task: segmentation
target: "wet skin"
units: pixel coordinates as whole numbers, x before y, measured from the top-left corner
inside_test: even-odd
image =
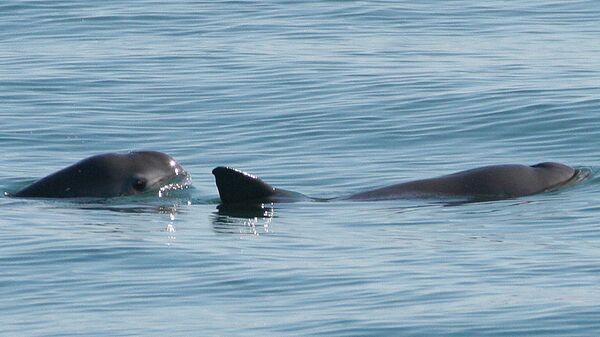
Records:
[[[565,184],[576,176],[577,170],[563,164],[550,162],[546,162],[530,166],[514,164],[487,166],[433,178],[411,181],[374,189],[335,199],[356,200],[375,200],[417,198],[450,197],[461,197],[471,199],[481,199],[492,200],[511,198],[535,194],[555,189]],[[218,167],[213,170],[222,203],[227,204],[234,204],[260,202],[290,202],[302,200],[323,200],[309,197],[299,193],[276,188],[264,182],[260,178],[238,170],[226,167]]]
[[[59,198],[80,198],[84,197],[105,198],[138,194],[158,190],[164,185],[183,183],[187,181],[189,175],[173,158],[164,153],[153,151],[135,151],[124,154],[109,153],[92,156],[38,180],[16,192],[14,197]]]

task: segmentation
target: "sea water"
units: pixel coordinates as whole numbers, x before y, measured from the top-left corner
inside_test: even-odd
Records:
[[[600,4],[595,1],[264,1],[4,1],[0,3],[0,191],[10,193],[45,175],[94,154],[142,149],[162,151],[174,156],[193,177],[193,188],[166,196],[88,201],[0,198],[0,336],[293,336],[308,335],[361,336],[593,336],[600,333],[600,181],[595,172],[600,168]],[[371,188],[492,164],[511,163],[533,164],[544,161],[557,161],[591,171],[591,178],[560,191],[509,200],[473,203],[451,203],[440,200],[403,200],[368,202],[333,201],[267,205],[255,212],[220,211],[211,169],[222,164],[249,171],[276,186],[323,198],[347,195]]]

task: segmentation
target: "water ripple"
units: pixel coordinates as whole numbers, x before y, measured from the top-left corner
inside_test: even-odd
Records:
[[[252,1],[190,2],[70,2],[9,0],[0,3],[0,140],[3,150],[0,186],[6,192],[90,155],[103,152],[148,149],[171,153],[194,177],[194,191],[171,198],[82,203],[0,197],[0,296],[12,299],[0,305],[1,335],[194,335],[201,331],[207,335],[505,335],[591,335],[597,330],[598,238],[597,217],[599,114],[599,6],[591,0],[525,2],[485,1],[382,1],[365,3],[326,1],[256,3]],[[210,171],[217,165],[230,165],[255,173],[277,186],[319,197],[334,197],[407,180],[434,176],[486,164],[542,162],[550,159],[593,171],[592,177],[561,191],[512,200],[463,204],[412,201],[300,203],[239,212],[217,209],[218,197]]]

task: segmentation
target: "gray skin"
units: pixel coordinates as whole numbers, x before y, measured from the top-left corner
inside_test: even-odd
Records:
[[[412,181],[366,191],[335,199],[352,200],[376,200],[418,198],[465,198],[471,200],[497,200],[524,196],[553,190],[571,181],[577,175],[577,170],[559,163],[546,162],[530,166],[522,165],[498,165],[482,167],[433,178]],[[261,202],[289,202],[303,200],[323,200],[308,197],[299,193],[275,188],[252,175],[235,169],[224,167],[218,167],[213,170],[221,199],[223,204],[237,204]]]
[[[84,197],[97,198],[105,198],[138,194],[159,189],[167,184],[187,182],[188,176],[185,170],[171,157],[164,153],[153,151],[136,151],[124,154],[110,153],[97,155],[87,158],[47,176],[17,191],[13,196],[20,197],[53,198],[80,198]]]

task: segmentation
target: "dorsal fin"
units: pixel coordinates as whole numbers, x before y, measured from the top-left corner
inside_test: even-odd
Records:
[[[259,178],[247,173],[233,168],[225,167],[216,167],[212,172],[215,177],[217,186],[222,203],[239,203],[249,201],[258,201],[266,199],[275,194],[276,189],[270,185],[264,182]]]

